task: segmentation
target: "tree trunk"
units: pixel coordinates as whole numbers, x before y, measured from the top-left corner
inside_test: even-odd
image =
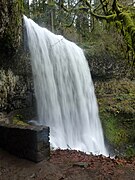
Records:
[[[21,37],[21,33],[22,19],[23,0],[1,0],[0,3],[0,51],[1,57],[0,58],[4,58],[2,56],[13,56],[20,44]],[[1,59],[0,61],[1,63]]]

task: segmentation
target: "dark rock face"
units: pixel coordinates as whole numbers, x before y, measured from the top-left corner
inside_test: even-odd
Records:
[[[2,64],[0,71],[0,77],[1,81],[0,86],[0,112],[2,112],[4,111],[8,113],[17,109],[29,108],[35,106],[35,100],[33,83],[32,76],[31,66],[29,54],[26,51],[25,53],[22,47],[21,50],[18,51],[17,55],[12,58],[10,64]]]
[[[88,61],[93,79],[98,80],[105,80],[115,78],[119,79],[123,77],[128,76],[130,69],[129,65],[123,57],[118,55],[119,54],[112,54],[106,51],[104,51],[101,53],[100,51],[94,54],[90,53],[86,53],[86,57]]]
[[[0,127],[0,147],[1,147],[11,153],[18,156],[18,157],[27,159],[31,160],[35,162],[39,162],[45,159],[48,159],[50,155],[50,151],[49,134],[49,127],[42,126],[38,126],[38,127],[28,125],[27,127],[25,126],[19,126],[6,124],[1,124]]]

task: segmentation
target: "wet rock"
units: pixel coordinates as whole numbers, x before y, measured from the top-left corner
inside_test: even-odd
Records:
[[[7,117],[6,113],[2,112],[4,113],[0,112],[0,123],[4,122],[5,124],[9,124],[9,119]]]
[[[90,165],[86,162],[77,162],[73,164],[73,167],[76,167],[74,166],[79,167],[86,168]]]

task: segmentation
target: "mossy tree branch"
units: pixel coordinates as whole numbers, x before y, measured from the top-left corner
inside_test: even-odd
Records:
[[[123,36],[126,42],[128,50],[128,53],[132,51],[133,57],[134,55],[132,64],[134,64],[135,62],[135,25],[133,17],[133,13],[128,10],[123,5],[119,4],[117,0],[113,0],[111,8],[110,8],[108,4],[110,2],[107,0],[103,0],[105,1],[100,0],[104,14],[105,15],[100,15],[95,13],[95,10],[92,10],[92,8],[90,4],[87,0],[82,0],[85,2],[86,6],[88,6],[90,10],[91,15],[95,17],[100,20],[106,20],[107,23],[109,23],[113,22],[116,26],[119,30],[120,29]],[[116,25],[120,24],[119,25],[119,26]]]
[[[81,0],[77,2],[79,3],[77,4],[82,3],[83,5],[81,8],[82,11],[89,13],[97,19],[102,20],[100,21],[105,20],[106,22],[111,24],[113,21],[113,23],[120,32],[121,30],[121,33],[123,36],[127,45],[127,53],[128,53],[132,52],[133,56],[133,60],[132,64],[134,64],[135,62],[135,28],[134,17],[133,8],[129,7],[124,7],[124,5],[119,3],[118,0],[114,0],[110,1],[106,0],[100,0],[100,5],[99,5],[93,9],[93,8],[90,1],[86,0]],[[102,8],[102,11],[100,15],[98,11],[99,6]],[[79,11],[80,10],[78,6],[78,9],[75,9],[75,11]],[[63,3],[63,8],[65,11],[64,5]],[[68,12],[67,9],[66,12]],[[131,8],[131,12],[130,10]]]

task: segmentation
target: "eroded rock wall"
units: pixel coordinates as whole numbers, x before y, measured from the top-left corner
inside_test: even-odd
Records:
[[[23,7],[23,0],[1,0],[0,3],[0,112],[3,112],[10,113],[10,112],[18,109],[29,108],[33,107],[34,101],[35,101],[33,88],[33,84],[31,68],[30,59],[29,53],[25,50],[24,49],[23,38],[24,40],[23,33],[23,23],[22,19]]]

